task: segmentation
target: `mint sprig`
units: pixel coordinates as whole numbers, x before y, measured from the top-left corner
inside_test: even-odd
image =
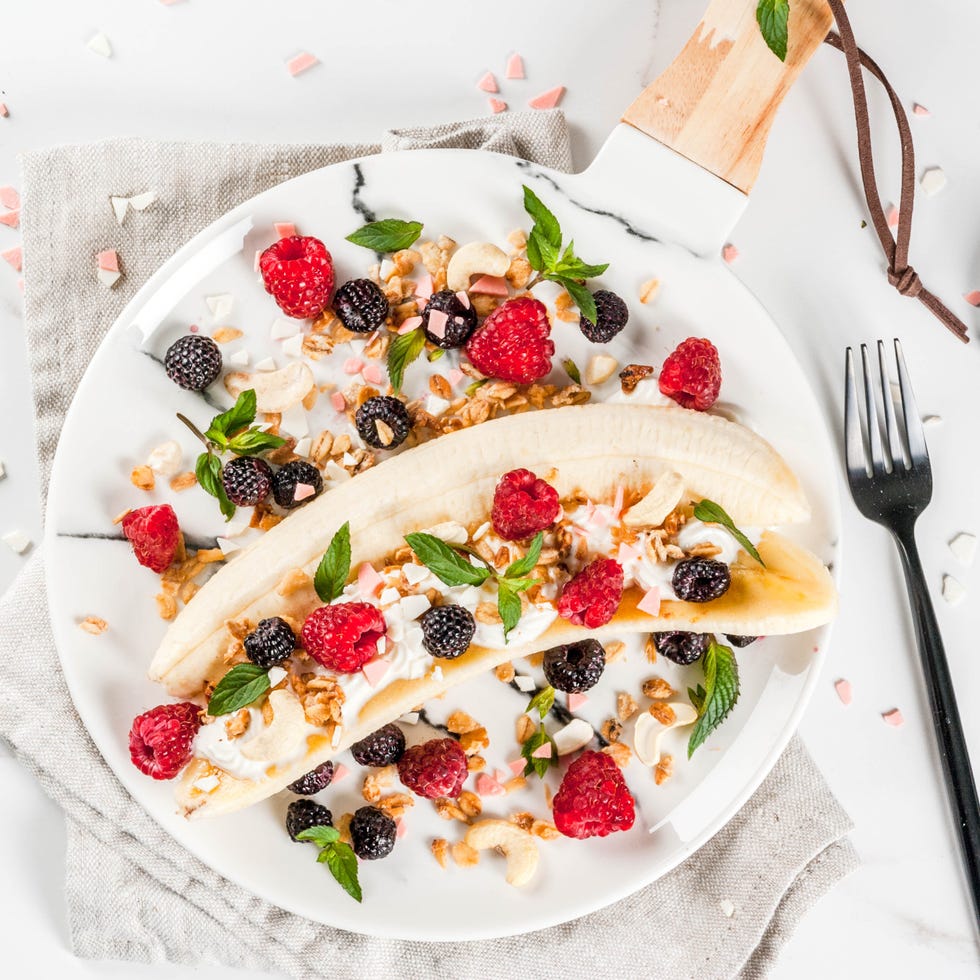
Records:
[[[345,240],[380,253],[389,253],[409,248],[418,239],[423,227],[422,222],[394,219],[383,219],[365,225],[348,236]]]
[[[765,568],[765,563],[756,548],[744,533],[738,529],[726,511],[719,504],[707,499],[703,499],[694,507],[694,517],[705,523],[713,523],[723,526],[754,559]]]
[[[526,714],[538,713],[540,722],[536,730],[522,745],[521,754],[526,763],[523,772],[525,777],[534,773],[540,778],[544,777],[549,768],[558,764],[557,746],[545,728],[544,720],[555,703],[555,689],[549,685],[537,692],[531,699],[526,709]],[[546,744],[551,744],[551,756],[542,758],[532,756],[534,751]]]
[[[403,334],[396,335],[389,346],[387,358],[387,368],[390,382],[395,392],[400,392],[402,387],[405,369],[420,356],[425,346],[426,337],[424,332],[420,327]]]
[[[551,710],[554,704],[555,698],[555,689],[549,685],[538,691],[531,699],[524,713],[530,714],[537,710],[540,720],[543,720]]]
[[[314,576],[314,587],[320,599],[326,603],[330,603],[342,593],[350,573],[351,559],[350,526],[346,521],[333,536],[329,545],[319,564]]]
[[[296,840],[314,842],[320,849],[317,859],[318,863],[325,863],[335,879],[348,894],[358,902],[362,902],[362,890],[359,882],[357,857],[349,845],[339,840],[339,832],[336,827],[319,825],[302,831],[296,836]]]
[[[768,47],[781,61],[785,62],[788,43],[789,0],[759,0],[756,11],[756,19]]]
[[[445,584],[451,587],[465,585],[480,586],[491,576],[491,570],[486,565],[475,566],[442,540],[428,533],[418,532],[407,535],[405,539],[409,546],[422,563]]]
[[[253,703],[271,687],[267,669],[251,663],[236,664],[219,682],[212,693],[206,712],[212,716],[220,716],[234,712]]]
[[[705,680],[703,687],[699,684],[696,690],[688,689],[688,695],[699,716],[690,736],[688,746],[688,758],[715,731],[731,711],[738,699],[740,693],[738,668],[733,651],[727,647],[712,641],[702,659]]]

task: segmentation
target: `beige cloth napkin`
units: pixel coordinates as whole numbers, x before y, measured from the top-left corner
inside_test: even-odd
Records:
[[[42,548],[0,603],[0,732],[66,814],[68,830],[66,897],[71,944],[76,954],[87,958],[245,967],[298,977],[449,977],[460,980],[559,973],[562,977],[639,976],[666,980],[763,976],[795,924],[820,895],[858,863],[845,835],[851,824],[798,740],[794,740],[767,780],[736,817],[694,856],[665,878],[606,910],[535,934],[497,941],[439,944],[373,939],[323,926],[276,908],[227,881],[180,848],[126,793],[94,747],[75,712],[57,665],[45,598]],[[26,306],[42,482],[46,483],[65,410],[97,345],[126,302],[159,264],[195,233],[241,201],[285,179],[346,158],[390,148],[448,146],[493,149],[568,170],[571,165],[565,119],[556,111],[517,114],[430,129],[390,132],[381,146],[279,146],[164,143],[130,140],[58,148],[25,156],[23,167]],[[156,190],[159,203],[121,227],[114,222],[108,197]],[[94,281],[94,254],[105,247],[118,248],[125,276],[110,293]],[[37,698],[37,676],[46,677],[43,701]],[[24,637],[30,637],[31,658],[23,657]],[[735,913],[727,917],[721,903],[732,903]]]

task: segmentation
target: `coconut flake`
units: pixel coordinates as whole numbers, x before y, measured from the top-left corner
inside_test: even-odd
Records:
[[[950,550],[954,556],[959,561],[965,565],[972,565],[975,558],[977,547],[977,537],[967,532],[960,532],[951,539],[948,544]]]
[[[241,550],[241,545],[238,543],[223,537],[217,537],[216,542],[223,555],[227,557]]]
[[[229,363],[234,366],[239,367],[248,367],[250,360],[250,353],[246,350],[242,350],[235,352],[229,356]]]
[[[518,689],[526,693],[533,691],[536,686],[536,682],[531,676],[516,674],[514,678],[514,682]]]
[[[720,901],[719,906],[724,916],[731,918],[733,916],[735,911],[735,905],[728,899],[724,899]]]
[[[311,437],[307,436],[297,440],[294,451],[298,456],[308,457],[312,446],[312,441]]]
[[[281,340],[295,335],[300,332],[300,325],[298,321],[291,318],[277,317],[273,322],[270,329],[270,338],[273,340]]]
[[[297,358],[302,356],[302,347],[304,339],[303,334],[299,333],[284,340],[281,346],[282,351],[285,356]]]
[[[97,279],[100,284],[106,288],[112,288],[121,277],[121,272],[102,269],[97,269]]]
[[[581,719],[574,719],[553,734],[557,755],[561,756],[569,754],[582,748],[590,742],[594,736],[594,730],[589,723]]]

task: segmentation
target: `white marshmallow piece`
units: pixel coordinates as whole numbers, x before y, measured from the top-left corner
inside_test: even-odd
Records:
[[[267,357],[256,363],[255,368],[256,371],[276,371],[276,363],[274,359],[270,357]]]
[[[966,591],[962,584],[952,576],[948,575],[944,575],[942,582],[942,596],[947,603],[954,606],[961,602],[966,595]]]
[[[157,200],[156,192],[152,191],[147,191],[129,198],[129,206],[135,210],[140,211],[144,210]]]
[[[307,437],[299,438],[293,451],[299,456],[308,457],[311,450],[312,440],[308,435]]]
[[[533,678],[526,675],[517,674],[513,680],[520,691],[528,693],[534,690],[536,686],[536,684]]]
[[[951,552],[957,560],[963,564],[968,566],[972,565],[975,559],[977,548],[977,537],[967,532],[961,532],[949,541],[948,545]]]
[[[270,336],[272,340],[281,340],[295,335],[300,332],[300,325],[298,321],[293,319],[282,317],[278,317],[274,320],[270,330]]]
[[[241,550],[241,545],[238,543],[223,537],[217,537],[216,542],[223,555],[227,557]]]
[[[19,529],[15,529],[2,535],[0,538],[13,552],[20,555],[24,554],[32,545],[32,540],[26,533]]]
[[[216,320],[223,320],[230,316],[234,303],[233,295],[225,293],[206,297],[205,300],[212,317]]]
[[[128,199],[123,197],[111,196],[110,201],[115,216],[118,224],[122,226],[129,207],[129,203]]]
[[[281,348],[284,355],[297,358],[302,356],[302,346],[304,338],[301,332],[284,340]]]
[[[921,177],[920,184],[925,194],[930,197],[934,196],[940,192],[945,186],[947,182],[947,178],[943,170],[939,167],[935,167],[926,170]]]
[[[112,288],[121,277],[121,272],[115,270],[97,269],[97,276],[99,283],[106,288]]]
[[[281,413],[281,427],[297,440],[309,435],[309,424],[306,410],[301,402],[292,406]]]
[[[247,367],[250,362],[250,353],[246,350],[241,350],[234,353],[229,356],[229,363],[234,366],[239,367]]]
[[[87,43],[87,47],[96,54],[105,58],[110,58],[112,54],[111,44],[105,34],[99,32],[92,36]]]
[[[180,471],[183,458],[183,452],[179,443],[174,440],[168,440],[153,449],[148,456],[146,463],[157,474],[164,477],[173,477]]]

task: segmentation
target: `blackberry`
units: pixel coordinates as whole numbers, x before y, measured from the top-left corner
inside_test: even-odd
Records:
[[[692,557],[679,562],[673,571],[672,586],[677,597],[684,601],[703,603],[718,598],[727,592],[731,583],[731,575],[728,565],[715,559],[700,557]]]
[[[568,693],[580,693],[590,689],[598,682],[604,670],[605,664],[605,650],[597,640],[589,638],[574,643],[558,646],[544,652],[543,669],[549,684],[556,689]]]
[[[411,421],[405,404],[395,397],[384,395],[368,399],[356,412],[355,421],[358,433],[367,444],[377,449],[394,449],[406,440],[411,426]],[[378,426],[379,422],[384,424],[387,430]]]
[[[671,631],[652,634],[657,651],[669,660],[679,665],[688,665],[697,661],[707,649],[710,641],[710,635],[681,631]]]
[[[383,858],[390,854],[394,847],[397,831],[396,823],[390,816],[374,806],[363,806],[356,810],[349,825],[349,830],[353,849],[358,858],[365,860],[374,860]]]
[[[327,761],[286,787],[289,791],[301,796],[311,796],[325,789],[333,780],[335,768],[333,761]]]
[[[623,330],[628,321],[629,311],[625,302],[616,294],[607,290],[598,290],[594,295],[597,315],[595,324],[584,316],[580,316],[579,327],[584,336],[592,343],[607,343]]]
[[[261,620],[254,631],[250,632],[244,639],[244,649],[249,660],[260,667],[267,668],[281,665],[293,654],[296,645],[295,636],[289,625],[280,617],[272,617]]]
[[[422,327],[428,340],[439,348],[450,349],[462,347],[470,338],[477,326],[477,314],[472,305],[464,304],[456,293],[450,290],[442,290],[432,295],[422,313]],[[447,317],[442,335],[437,334],[429,329],[430,314],[434,311],[444,313]]]
[[[287,809],[285,825],[288,833],[292,840],[296,841],[299,833],[316,826],[333,826],[331,811],[324,806],[308,799],[299,799],[290,803]]]
[[[384,325],[390,309],[388,300],[379,286],[369,279],[355,279],[345,283],[337,289],[333,302],[334,311],[345,328],[353,332],[368,333]]]
[[[201,391],[208,387],[220,374],[222,366],[222,356],[217,344],[209,337],[193,334],[189,334],[178,339],[167,350],[164,359],[164,364],[167,376],[180,387],[188,390]]]
[[[430,608],[420,617],[419,622],[423,632],[423,645],[427,652],[434,657],[454,660],[467,650],[475,634],[476,624],[473,615],[464,607],[457,605],[444,605]]]
[[[312,464],[302,460],[293,460],[282,467],[275,473],[272,479],[272,492],[275,500],[282,508],[291,509],[299,506],[307,499],[312,499],[322,491],[323,483],[320,471]],[[300,483],[314,488],[314,496],[296,500],[296,488]]]
[[[748,636],[732,635],[726,634],[726,638],[735,648],[745,648],[760,638],[755,636]]]
[[[222,483],[226,494],[231,502],[239,506],[254,506],[265,500],[271,491],[273,475],[271,467],[262,459],[255,457],[235,457],[224,466],[222,472]]]
[[[353,757],[360,765],[368,767],[381,767],[397,763],[405,752],[406,742],[404,734],[399,726],[393,723],[389,723],[352,745],[351,749]]]

